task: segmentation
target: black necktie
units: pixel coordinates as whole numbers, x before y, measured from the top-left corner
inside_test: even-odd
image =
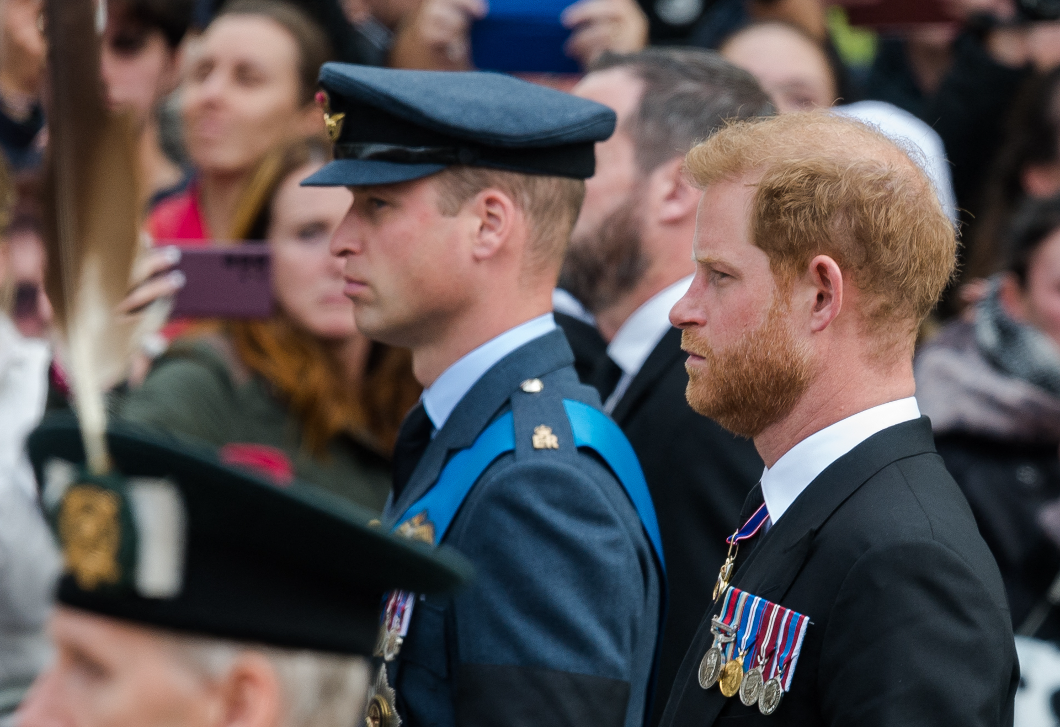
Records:
[[[605,353],[598,359],[588,382],[599,391],[601,400],[606,402],[616,388],[624,373],[619,365]]]
[[[409,413],[403,422],[395,446],[393,464],[393,486],[394,502],[398,499],[429,444],[434,427],[421,402]]]

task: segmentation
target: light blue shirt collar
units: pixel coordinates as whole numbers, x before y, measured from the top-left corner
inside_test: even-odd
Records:
[[[499,361],[518,348],[531,341],[549,333],[557,328],[553,314],[547,313],[517,326],[494,338],[465,355],[447,369],[423,392],[422,400],[426,413],[434,425],[436,432],[442,428],[455,408],[477,381]]]

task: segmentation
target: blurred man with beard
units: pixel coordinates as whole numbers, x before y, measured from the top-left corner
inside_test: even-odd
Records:
[[[813,112],[730,126],[688,154],[687,169],[704,192],[697,217],[694,282],[670,315],[683,332],[692,407],[737,434],[752,438],[767,467],[733,527],[732,558],[721,571],[716,593],[681,667],[661,724],[702,726],[737,720],[746,725],[1011,726],[1019,675],[1005,594],[996,564],[980,536],[967,503],[935,451],[929,423],[916,408],[912,362],[916,332],[954,272],[956,245],[954,230],[925,175],[896,144],[859,122]]]
[[[715,574],[725,556],[725,539],[746,495],[761,471],[761,461],[750,442],[733,436],[713,422],[697,415],[684,400],[688,379],[680,346],[680,331],[669,326],[668,311],[690,284],[694,267],[690,254],[700,193],[683,177],[683,154],[698,140],[708,137],[728,119],[772,112],[768,99],[751,76],[710,52],[684,49],[655,49],[636,54],[605,56],[577,86],[574,94],[611,106],[618,115],[618,131],[608,140],[597,144],[596,174],[587,181],[586,195],[565,260],[561,283],[594,314],[600,333],[609,343],[589,381],[599,387],[605,406],[625,432],[640,459],[657,510],[670,577],[670,591],[655,700],[657,722],[684,652],[709,601]],[[572,341],[584,340],[576,322],[556,316]]]

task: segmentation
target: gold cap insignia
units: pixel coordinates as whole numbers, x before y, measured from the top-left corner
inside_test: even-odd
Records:
[[[63,499],[58,521],[58,528],[66,568],[75,578],[79,587],[85,590],[93,590],[104,584],[110,585],[119,583],[121,573],[118,557],[121,541],[121,530],[120,517],[121,503],[118,494],[97,486],[79,485],[71,488]]]
[[[397,528],[396,533],[402,536],[414,540],[418,540],[433,545],[435,541],[435,531],[433,522],[427,520],[427,511],[425,510],[404,522]]]
[[[328,137],[331,143],[336,143],[341,135],[344,121],[346,114],[342,113],[332,114],[330,108],[330,99],[328,93],[321,91],[316,94],[316,101],[322,107],[324,114],[325,129]]]
[[[532,439],[532,445],[534,449],[559,449],[559,443],[557,438],[550,426],[544,425],[540,425],[534,428]]]
[[[520,384],[520,388],[527,393],[540,393],[544,388],[543,382],[537,378],[532,378],[524,381]]]

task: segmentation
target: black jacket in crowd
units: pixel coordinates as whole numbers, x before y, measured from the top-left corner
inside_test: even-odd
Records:
[[[726,699],[716,685],[704,691],[696,678],[700,660],[713,641],[709,622],[718,607],[708,610],[684,660],[661,723],[667,727],[707,727],[714,724],[887,727],[1007,727],[1013,724],[1013,703],[1019,672],[1004,589],[997,565],[977,529],[967,502],[936,452],[928,419],[924,417],[888,428],[866,440],[819,475],[766,533],[757,535],[741,553],[733,586],[808,616],[811,620],[789,690],[772,716],[763,716],[756,706],[744,706],[738,697]],[[743,510],[747,516],[762,503],[761,490],[756,487]]]

